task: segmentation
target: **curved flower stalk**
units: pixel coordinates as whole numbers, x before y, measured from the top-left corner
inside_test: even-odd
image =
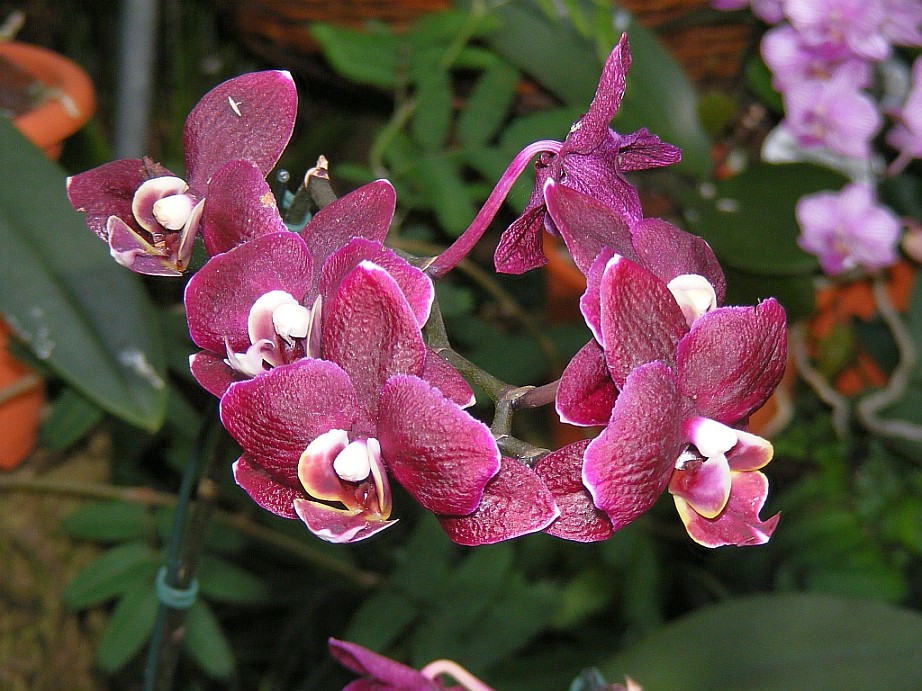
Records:
[[[136,272],[153,275],[179,275],[186,269],[200,224],[206,223],[212,209],[205,210],[204,202],[217,185],[229,187],[222,194],[223,199],[233,199],[239,189],[240,166],[251,167],[254,171],[242,173],[248,178],[264,178],[277,162],[292,134],[296,116],[297,94],[291,75],[284,71],[264,71],[241,76],[219,85],[203,97],[187,118],[183,132],[185,180],[149,159],[125,159],[111,162],[68,179],[68,197],[75,208],[86,213],[88,227],[108,243],[114,260]],[[219,215],[228,211],[221,202],[208,205]],[[223,170],[227,165],[236,166],[231,170]]]
[[[690,320],[667,283],[637,264],[617,255],[606,261],[599,282],[598,332],[604,353],[605,369],[618,393],[603,432],[586,447],[582,477],[596,507],[606,512],[616,531],[648,510],[668,487],[691,537],[705,546],[758,544],[768,541],[778,517],[763,522],[757,517],[767,494],[767,480],[758,470],[772,459],[771,443],[745,431],[748,416],[763,405],[782,377],[786,358],[785,313],[773,298],[754,307],[707,307]]]
[[[551,180],[592,196],[608,207],[629,226],[643,218],[637,190],[623,177],[625,173],[670,165],[681,159],[680,149],[663,142],[645,129],[626,135],[617,133],[608,127],[620,106],[625,89],[625,78],[631,62],[631,58],[627,36],[623,35],[606,62],[595,96],[587,113],[577,120],[557,151],[543,154],[536,163],[536,181],[531,198],[521,216],[504,231],[494,257],[497,271],[505,273],[521,273],[543,265],[546,261],[541,246],[541,236],[544,229],[557,235],[557,226],[547,212],[545,197],[545,182]]]
[[[321,340],[321,359],[308,357],[271,369],[251,379],[231,384],[221,400],[221,421],[245,451],[234,467],[235,479],[259,505],[284,517],[301,519],[315,535],[331,542],[351,542],[369,537],[392,524],[388,474],[399,482],[424,507],[440,516],[451,538],[469,545],[492,542],[545,528],[558,514],[549,490],[522,464],[502,461],[491,431],[425,379],[427,354],[416,316],[399,285],[387,271],[367,260],[347,273],[330,299]]]

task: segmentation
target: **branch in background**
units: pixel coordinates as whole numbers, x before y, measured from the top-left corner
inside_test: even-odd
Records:
[[[820,399],[832,408],[832,422],[834,430],[839,438],[844,439],[847,435],[850,412],[848,399],[834,388],[818,370],[814,368],[811,362],[807,347],[807,341],[804,323],[797,323],[789,331],[794,359],[799,373],[805,382],[810,386]]]

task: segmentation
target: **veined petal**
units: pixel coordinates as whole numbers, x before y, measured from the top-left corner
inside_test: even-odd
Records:
[[[438,516],[440,524],[454,542],[470,546],[496,543],[545,529],[560,515],[554,497],[539,476],[524,464],[512,459],[502,458],[500,470],[486,485],[481,501],[474,512],[463,516]]]
[[[655,275],[666,283],[683,274],[696,274],[704,277],[713,287],[719,304],[723,303],[726,287],[724,274],[716,257],[707,242],[701,238],[680,229],[661,219],[649,218],[640,221],[632,226],[633,244],[641,263]]]
[[[532,269],[538,268],[547,263],[542,247],[544,224],[547,213],[544,205],[542,193],[537,204],[528,209],[503,231],[494,254],[494,263],[497,273],[521,274]]]
[[[297,515],[314,535],[328,542],[339,544],[357,542],[368,538],[395,524],[397,520],[386,520],[359,510],[344,510],[298,497],[293,503]]]
[[[243,75],[220,84],[205,95],[189,114],[185,123],[183,137],[186,170],[190,189],[195,193],[204,195],[207,183],[218,170],[230,161],[242,159],[252,162],[265,176],[273,168],[290,139],[296,118],[297,92],[291,74],[285,71],[261,71]]]
[[[247,327],[251,307],[263,295],[275,290],[287,292],[294,300],[303,304],[309,282],[312,262],[306,246],[298,235],[286,231],[260,237],[244,243],[225,253],[214,257],[192,276],[187,285],[184,298],[191,338],[199,347],[216,352],[225,352],[225,338],[236,353],[245,351],[251,344]]]
[[[629,375],[615,404],[609,425],[586,449],[582,475],[583,483],[591,493],[594,505],[608,514],[616,531],[650,509],[668,485],[675,462],[683,446],[681,422],[686,413],[685,404],[678,392],[675,376],[669,367],[658,361],[639,366]]]
[[[275,514],[285,518],[294,519],[298,517],[294,507],[295,500],[304,496],[300,488],[280,479],[264,470],[244,453],[232,466],[233,476],[238,485],[261,507]]]
[[[720,308],[700,316],[678,346],[677,364],[681,391],[694,400],[701,415],[731,425],[746,417],[763,405],[781,380],[786,362],[786,334],[784,309],[773,299],[769,299],[754,307]]]
[[[390,274],[375,264],[364,261],[343,279],[337,292],[324,308],[326,313],[322,336],[322,357],[338,364],[349,374],[365,414],[363,424],[373,426],[381,388],[390,377],[399,374],[419,375],[423,372],[426,358],[426,349],[415,317],[400,288]],[[371,428],[361,430],[369,436],[376,436]]]
[[[245,376],[229,367],[222,357],[208,351],[201,351],[190,356],[190,369],[193,376],[204,389],[216,397],[221,398],[232,383],[244,380]]]
[[[228,251],[237,245],[257,237],[287,230],[277,208],[276,200],[267,183],[264,175],[251,161],[235,160],[220,168],[208,182],[206,211],[201,222],[201,232],[205,247],[210,256]]]
[[[721,455],[710,457],[705,461],[691,461],[681,468],[674,471],[669,483],[669,492],[685,500],[697,513],[706,518],[714,518],[724,509],[729,498],[731,486],[731,474],[730,467],[725,456]]]
[[[636,259],[631,242],[631,233],[626,222],[610,208],[588,195],[548,178],[545,184],[545,197],[548,211],[570,252],[571,256],[579,269],[586,275],[602,249],[609,248],[629,259]]]
[[[323,360],[304,359],[269,371],[257,377],[232,384],[221,399],[220,414],[223,425],[255,464],[285,484],[300,487],[298,464],[302,453],[315,438],[332,429],[350,430],[358,412],[354,390],[346,374],[335,364]]]
[[[768,490],[767,478],[760,472],[733,472],[731,474],[731,486],[730,497],[725,508],[717,517],[710,519],[701,516],[681,497],[673,495],[676,507],[690,537],[701,545],[712,548],[727,545],[745,546],[763,544],[769,540],[780,518],[778,514],[762,522],[758,515],[764,504]]]
[[[627,35],[623,33],[618,43],[607,58],[595,95],[587,113],[577,121],[567,138],[566,142],[572,151],[584,153],[598,146],[600,139],[607,133],[611,121],[619,109],[626,85],[626,76],[631,64],[631,56]]]
[[[463,409],[472,406],[476,401],[474,392],[463,376],[433,349],[427,346],[426,362],[421,377],[437,389],[450,400]]]
[[[321,269],[328,258],[355,238],[362,238],[379,243],[383,242],[388,232],[396,206],[396,192],[388,180],[379,180],[367,184],[339,198],[316,213],[301,232],[316,262],[315,277],[319,282]]]
[[[580,310],[587,325],[598,343],[604,347],[603,336],[601,326],[601,291],[602,279],[609,262],[618,255],[613,248],[604,248],[594,260],[586,276],[586,288],[580,299]]]
[[[425,508],[438,514],[458,516],[471,514],[479,505],[487,483],[500,469],[500,454],[489,428],[469,415],[422,379],[414,376],[395,376],[388,380],[381,392],[377,437],[381,445],[382,456],[391,475]]]
[[[688,331],[688,325],[680,308],[665,283],[638,265],[626,259],[615,257],[607,265],[601,282],[601,327],[607,363],[615,386],[622,387],[627,376],[636,366],[657,360],[669,365],[674,364],[677,344]]]
[[[593,339],[580,349],[566,367],[561,376],[555,402],[555,408],[562,422],[580,426],[602,426],[607,424],[618,393],[607,367],[603,350]]]
[[[565,539],[581,542],[592,542],[608,539],[615,532],[607,515],[593,504],[591,495],[582,482],[581,472],[584,453],[591,440],[585,440],[568,445],[542,458],[534,467],[534,471],[543,481],[553,496],[560,511],[560,515],[544,532]]]
[[[390,274],[402,291],[416,318],[419,328],[423,326],[428,319],[435,292],[431,280],[420,270],[410,264],[379,242],[355,237],[331,256],[322,267],[319,289],[321,295],[328,297],[333,294],[344,277],[363,261],[368,261],[382,268]]]

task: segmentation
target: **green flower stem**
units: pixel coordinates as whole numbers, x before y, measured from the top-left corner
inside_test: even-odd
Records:
[[[378,573],[362,570],[314,549],[310,543],[291,538],[272,529],[255,522],[246,515],[216,508],[211,512],[215,520],[249,537],[274,547],[307,563],[336,575],[351,585],[363,590],[374,588],[384,580]],[[145,486],[132,487],[93,483],[76,483],[70,480],[65,481],[32,477],[18,473],[0,475],[0,492],[25,492],[43,495],[56,495],[76,497],[89,500],[125,502],[151,507],[174,508],[177,503],[176,495],[151,489]]]

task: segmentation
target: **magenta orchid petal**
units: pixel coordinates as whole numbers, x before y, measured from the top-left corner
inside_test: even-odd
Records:
[[[245,351],[251,344],[248,328],[250,310],[260,297],[272,291],[285,291],[298,303],[304,300],[312,269],[312,260],[302,239],[296,234],[286,231],[263,236],[244,243],[225,253],[215,256],[188,281],[184,297],[190,334],[193,340],[199,347],[218,353],[225,351],[225,341],[236,352]]]
[[[569,250],[570,254],[577,266],[584,274],[588,274],[596,258],[604,248],[611,248],[617,253],[631,260],[636,259],[632,245],[631,233],[626,222],[609,206],[584,193],[549,178],[545,185],[545,197],[548,211]]]
[[[601,328],[601,292],[602,278],[608,264],[617,254],[613,248],[604,248],[595,259],[586,275],[586,288],[580,299],[580,310],[587,325],[598,343],[604,346],[603,336]]]
[[[498,473],[486,484],[481,501],[474,512],[463,516],[439,516],[439,522],[450,538],[456,543],[469,546],[491,544],[546,529],[560,514],[553,495],[535,471],[519,461],[503,457]]]
[[[622,172],[629,172],[669,166],[679,162],[681,158],[681,149],[670,144],[661,141],[659,137],[650,133],[645,127],[629,135],[620,135],[618,159],[619,167]]]
[[[725,455],[709,457],[706,461],[690,461],[673,473],[668,489],[671,494],[681,498],[699,514],[707,518],[714,518],[723,511],[729,498],[731,486],[731,471]]]
[[[296,119],[297,93],[291,74],[285,71],[262,71],[243,75],[220,84],[205,95],[190,113],[185,124],[183,136],[185,163],[190,190],[203,195],[211,177],[228,162],[240,159],[251,161],[265,176],[273,168],[290,139]]]
[[[245,241],[264,235],[287,230],[278,210],[275,198],[264,178],[264,174],[251,162],[244,160],[237,160],[229,163],[217,171],[209,183],[207,211],[201,222],[201,234],[208,254],[213,255],[226,252]]]
[[[421,377],[438,389],[450,400],[462,408],[468,408],[476,402],[475,395],[471,387],[463,376],[433,349],[427,347],[426,361]]]
[[[181,274],[169,249],[152,245],[119,217],[111,216],[108,220],[106,232],[110,249],[110,254],[117,263],[137,273],[161,276],[177,276]]]
[[[324,308],[326,314],[322,336],[322,352],[324,358],[336,363],[350,376],[364,412],[365,425],[372,426],[377,414],[378,396],[382,386],[392,375],[403,374],[421,375],[424,370],[426,350],[416,319],[399,286],[390,274],[375,264],[364,261],[343,279],[336,294]],[[371,427],[366,432],[371,436]]]
[[[471,514],[478,508],[486,485],[500,469],[500,454],[489,428],[469,415],[424,380],[414,376],[393,376],[381,389],[377,437],[381,445],[382,456],[391,475],[425,508],[437,514],[460,516]]]
[[[633,236],[633,245],[639,257],[638,261],[666,284],[681,274],[697,274],[702,276],[713,286],[719,305],[724,301],[726,286],[724,275],[716,257],[707,242],[701,238],[684,231],[661,219],[649,218],[636,223],[631,229]]]
[[[494,264],[497,272],[511,274],[521,274],[544,265],[548,262],[542,250],[542,238],[544,230],[544,221],[546,214],[542,193],[538,197],[538,204],[527,209],[502,233],[494,255]]]
[[[616,531],[649,510],[668,485],[675,463],[683,446],[682,422],[687,405],[679,395],[675,374],[662,362],[652,362],[638,367],[628,376],[613,409],[610,424],[587,446],[582,474],[584,484],[591,493],[595,506],[607,513]]]
[[[233,475],[236,482],[259,506],[283,518],[294,519],[299,518],[293,506],[296,499],[303,496],[300,490],[288,482],[281,480],[266,471],[249,457],[243,454],[232,466]]]
[[[230,386],[221,400],[220,412],[222,423],[252,461],[278,481],[300,489],[302,485],[298,477],[298,465],[301,455],[314,439],[332,429],[350,430],[358,413],[354,390],[348,376],[335,364],[323,360],[303,359],[289,365],[270,370],[255,378],[239,382]]]
[[[363,512],[361,509],[344,510],[325,504],[299,497],[294,500],[294,510],[297,516],[316,537],[335,544],[354,543],[368,538],[395,524],[397,520],[389,520]]]
[[[99,238],[108,239],[107,225],[110,217],[115,216],[130,224],[136,231],[141,229],[133,217],[132,206],[135,193],[142,184],[152,177],[144,161],[140,159],[123,159],[104,164],[98,167],[71,177],[67,179],[67,193],[72,206],[77,210],[85,213],[88,226]],[[158,175],[171,176],[171,172],[161,168]]]
[[[736,429],[737,443],[727,454],[730,468],[735,471],[751,471],[760,469],[769,463],[773,456],[773,446],[768,440],[751,433]]]
[[[574,152],[587,153],[596,147],[609,130],[609,126],[620,106],[626,87],[626,76],[632,61],[627,35],[623,33],[618,43],[613,49],[606,60],[594,97],[586,114],[582,116],[572,128],[567,140]]]
[[[325,260],[354,238],[362,238],[379,243],[383,242],[388,232],[396,206],[396,192],[388,180],[379,180],[367,184],[339,198],[316,213],[300,232],[316,261],[315,276],[319,280],[322,267]]]
[[[607,424],[618,393],[607,367],[604,350],[594,341],[589,341],[569,362],[561,376],[555,402],[556,410],[562,422],[580,426],[602,426]]]
[[[413,691],[441,691],[442,686],[414,669],[378,654],[356,644],[331,638],[328,643],[331,654],[338,662],[356,674],[363,675],[366,679],[358,680],[345,688],[351,691],[386,691],[390,690]]]
[[[762,406],[780,381],[786,364],[785,312],[778,302],[770,298],[754,308],[746,307],[721,308],[701,315],[679,344],[677,358],[680,385],[683,393],[693,399],[700,414],[728,425],[743,419]]]
[[[190,369],[193,376],[196,380],[206,391],[219,398],[223,396],[229,386],[237,381],[243,381],[246,377],[228,366],[223,358],[208,351],[201,351],[190,356]]]
[[[552,494],[560,511],[560,515],[544,532],[565,539],[581,542],[591,542],[605,540],[612,536],[614,532],[611,522],[607,515],[593,504],[591,495],[583,483],[581,474],[584,452],[591,441],[585,440],[568,445],[542,458],[534,467],[534,471],[544,482]]]
[[[730,497],[723,511],[715,518],[709,519],[699,514],[682,498],[674,495],[675,505],[690,537],[701,545],[712,548],[727,545],[745,546],[763,544],[769,540],[780,518],[778,514],[764,521],[758,517],[768,493],[768,481],[762,472],[732,472]]]
[[[426,323],[435,294],[432,282],[424,273],[400,257],[395,252],[376,241],[359,238],[354,238],[329,257],[322,268],[319,289],[320,294],[327,297],[332,296],[345,276],[363,261],[368,261],[386,270],[399,286],[412,310],[420,328]]]
[[[622,388],[626,377],[637,366],[657,359],[671,366],[675,360],[676,346],[688,330],[686,319],[675,298],[663,282],[637,264],[617,256],[608,262],[601,283],[601,328],[607,364],[615,385]]]

